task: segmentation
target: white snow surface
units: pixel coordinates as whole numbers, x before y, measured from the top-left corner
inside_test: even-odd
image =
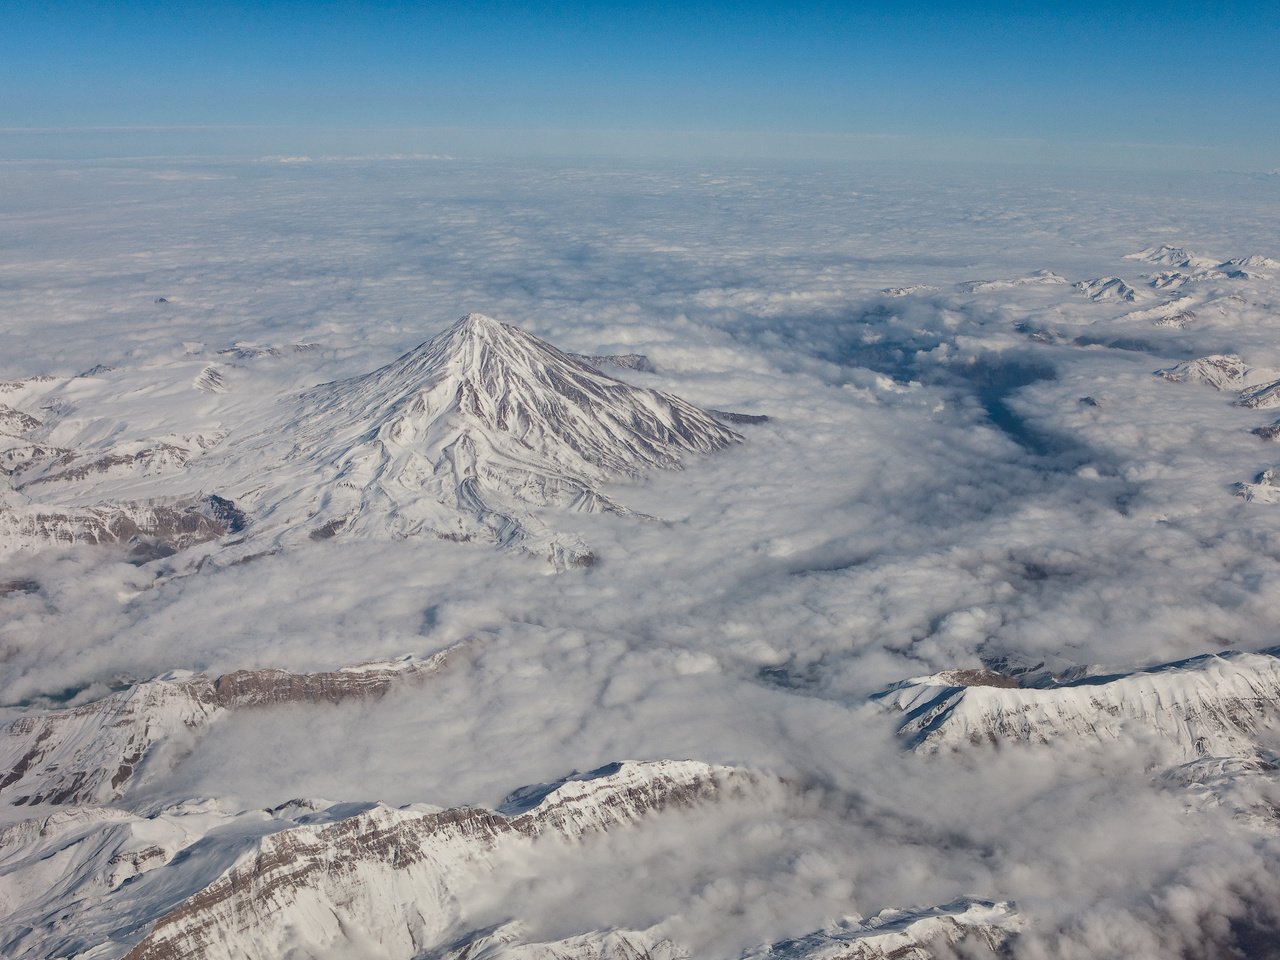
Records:
[[[591,559],[587,547],[558,540],[528,515],[528,508],[552,505],[588,512],[627,513],[597,488],[610,479],[639,476],[648,469],[679,467],[686,456],[713,452],[742,439],[709,414],[673,396],[623,383],[507,324],[474,312],[392,363],[365,376],[321,386],[305,394],[286,422],[273,424],[246,444],[262,451],[261,460],[291,462],[269,492],[250,497],[268,524],[293,501],[322,506],[304,509],[314,530],[332,523],[344,534],[411,536],[425,531],[450,540],[489,539],[503,545],[515,543],[556,562],[578,563]],[[311,475],[320,475],[324,487],[317,493]]]
[[[91,819],[57,816],[12,827],[0,840],[0,890],[12,918],[21,920],[0,944],[14,958],[62,955],[217,958],[373,950],[381,956],[411,958],[448,941],[468,919],[469,905],[512,855],[532,856],[548,844],[564,847],[620,827],[640,827],[645,820],[705,804],[741,804],[756,793],[756,778],[740,771],[689,761],[617,763],[543,787],[534,801],[511,815],[469,808],[446,810],[335,805],[288,819],[294,808],[231,815],[215,810],[172,808],[146,818],[113,815]],[[47,917],[91,896],[77,925],[46,927]],[[41,892],[41,878],[58,880]],[[56,854],[38,855],[49,846]]]
[[[1258,756],[1257,733],[1280,718],[1280,650],[1253,654],[1234,651],[1203,656],[1123,674],[1091,676],[1038,688],[994,684],[982,677],[971,683],[958,682],[955,674],[947,673],[908,681],[880,695],[881,701],[904,714],[898,732],[917,748],[933,749],[1021,743],[1043,744],[1064,738],[1091,741],[1127,738],[1157,741],[1173,765],[1204,757],[1234,757],[1270,763],[1274,758]]]
[[[626,383],[510,325],[473,312],[397,360],[373,372],[249,406],[242,415],[206,432],[116,440],[129,429],[126,412],[107,406],[94,417],[94,390],[73,380],[45,387],[44,423],[14,408],[8,416],[28,435],[50,444],[43,456],[11,450],[10,486],[31,501],[0,513],[0,550],[29,549],[61,542],[111,542],[122,523],[152,530],[126,496],[140,494],[186,506],[202,491],[235,491],[234,508],[251,516],[242,556],[297,538],[430,536],[454,542],[480,540],[518,548],[564,567],[593,562],[591,549],[572,535],[557,535],[535,514],[544,507],[628,515],[599,488],[609,480],[638,477],[648,470],[679,468],[688,456],[714,452],[743,439],[712,415],[672,395]],[[280,351],[239,349],[219,351],[245,361],[280,356]],[[194,384],[203,391],[224,392],[226,379],[210,377],[205,367]]]
[[[889,909],[865,921],[850,917],[839,924],[803,937],[769,945],[748,955],[753,960],[769,957],[790,960],[876,960],[893,957],[897,960],[929,960],[946,951],[994,952],[1002,948],[1022,924],[1011,904],[962,899],[944,906],[914,910]]]

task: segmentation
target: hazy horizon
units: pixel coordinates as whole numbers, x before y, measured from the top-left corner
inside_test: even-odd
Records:
[[[445,154],[473,157],[509,156],[784,157],[854,160],[1013,161],[1052,165],[1258,172],[1280,169],[1280,77],[1273,51],[1280,45],[1280,18],[1262,4],[1219,4],[1162,16],[1102,4],[1038,5],[1031,11],[1012,3],[911,4],[888,11],[833,4],[560,4],[468,4],[466,9],[408,4],[315,5],[294,3],[187,5],[62,3],[18,6],[8,13],[0,54],[0,158],[303,154]]]

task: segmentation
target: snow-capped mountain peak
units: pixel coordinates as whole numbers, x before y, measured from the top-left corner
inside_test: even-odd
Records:
[[[705,410],[669,394],[625,383],[517,328],[481,314],[470,312],[437,336],[370,374],[319,386],[304,395],[284,432],[294,441],[290,459],[319,471],[325,486],[321,509],[307,515],[313,532],[409,535],[427,533],[454,540],[489,540],[544,555],[558,564],[589,564],[592,555],[586,546],[549,533],[528,511],[548,504],[576,510],[627,513],[596,487],[612,478],[638,476],[652,468],[679,468],[687,455],[711,452],[739,442],[742,438]]]
[[[205,430],[131,436],[128,422],[63,428],[55,414],[48,423],[10,404],[0,409],[0,432],[10,431],[3,472],[22,481],[5,484],[0,520],[0,550],[65,541],[130,542],[146,534],[163,553],[248,528],[244,553],[261,555],[261,542],[342,536],[386,537],[431,536],[453,541],[489,541],[544,557],[557,566],[589,565],[595,556],[580,539],[553,532],[538,515],[545,507],[629,514],[600,488],[611,480],[639,477],[653,468],[679,469],[690,455],[709,453],[742,441],[728,423],[754,419],[708,411],[668,393],[631,384],[601,371],[600,363],[653,369],[644,356],[590,358],[565,352],[523,330],[480,313],[468,313],[434,337],[372,372],[280,396],[245,429],[232,423]],[[193,510],[213,490],[234,492],[235,500],[213,497],[234,509],[235,524],[215,512],[208,537],[167,538],[161,524],[138,518],[139,504],[163,503]],[[34,445],[27,432],[71,437],[66,449]],[[36,490],[57,498],[56,509],[18,496]],[[205,376],[202,389],[218,391],[222,382]],[[101,436],[125,438],[105,445]],[[90,437],[84,450],[70,448]]]
[[[347,414],[377,426],[379,440],[405,445],[432,440],[433,427],[452,434],[465,421],[464,429],[505,435],[533,452],[596,474],[600,479],[613,474],[637,474],[648,468],[677,466],[684,453],[713,451],[741,439],[701,409],[664,393],[631,386],[517,328],[478,313],[468,313],[441,334],[368,375],[319,387],[309,395],[324,416]]]
[[[1182,247],[1164,244],[1151,247],[1126,255],[1125,259],[1145,262],[1161,266],[1197,269],[1213,268],[1219,261],[1212,258],[1198,255]]]

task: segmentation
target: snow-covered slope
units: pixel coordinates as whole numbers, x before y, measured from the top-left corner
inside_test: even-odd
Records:
[[[35,488],[50,484],[65,485],[75,484],[83,494],[92,491],[97,480],[125,477],[148,477],[180,470],[194,457],[215,446],[224,438],[221,434],[195,433],[129,441],[89,452],[68,451],[55,460],[35,463],[15,476],[17,488],[39,495]]]
[[[996,955],[1024,924],[1010,903],[963,899],[942,906],[912,910],[889,909],[865,921],[851,919],[800,938],[774,943],[745,955],[745,960],[923,960],[944,956],[973,956]]]
[[[28,413],[5,404],[0,404],[0,433],[18,437],[39,427],[43,424],[39,419]]]
[[[1215,267],[1220,261],[1195,254],[1184,248],[1165,244],[1155,247],[1151,247],[1126,255],[1125,259],[1141,261],[1155,265],[1185,269],[1201,270]]]
[[[647,356],[640,354],[601,355],[591,355],[567,354],[571,357],[594,367],[610,366],[620,368],[652,373],[657,369]]]
[[[582,543],[550,533],[533,513],[545,505],[581,511],[628,512],[601,491],[600,485],[613,478],[634,477],[654,468],[678,468],[689,455],[713,452],[740,441],[741,437],[707,412],[674,396],[624,383],[522,331],[479,314],[468,314],[440,335],[369,375],[324,385],[307,393],[277,434],[288,437],[290,470],[320,478],[321,490],[307,493],[321,505],[305,519],[313,535],[408,536],[426,534],[454,540],[486,540],[519,547],[566,565],[591,563],[592,554]]]
[[[1197,320],[1197,313],[1190,308],[1195,302],[1195,297],[1182,296],[1150,307],[1132,311],[1124,315],[1123,320],[1130,321],[1146,321],[1157,327],[1183,328]]]
[[[1280,468],[1270,467],[1259,472],[1251,482],[1240,481],[1234,485],[1233,492],[1238,496],[1249,502],[1268,503],[1275,503],[1280,502]],[[1272,428],[1261,428],[1264,432]]]
[[[1095,302],[1119,301],[1132,303],[1137,301],[1140,297],[1139,291],[1120,278],[1112,276],[1077,282],[1073,286]]]
[[[513,921],[470,932],[441,950],[429,953],[423,960],[690,960],[690,953],[677,943],[655,931],[610,930],[589,932],[553,941],[529,940],[524,922]]]
[[[1172,367],[1157,371],[1156,375],[1171,382],[1200,383],[1209,385],[1219,390],[1234,389],[1238,390],[1246,381],[1249,367],[1240,357],[1233,355],[1212,355],[1180,363]]]
[[[170,379],[148,384],[136,371],[106,371],[61,381],[17,382],[0,413],[0,463],[8,480],[0,517],[0,549],[29,549],[56,543],[154,541],[160,554],[245,529],[249,552],[262,552],[261,541],[428,536],[457,541],[479,540],[517,547],[563,566],[590,564],[594,555],[582,541],[550,530],[542,515],[547,508],[627,514],[602,488],[611,480],[635,478],[652,469],[678,469],[690,456],[718,451],[742,439],[721,417],[669,394],[628,384],[601,371],[602,365],[651,371],[643,355],[587,357],[568,354],[508,324],[470,313],[439,335],[372,373],[298,392],[231,398],[227,369],[195,359],[172,362]],[[239,520],[170,536],[168,509],[185,515],[214,500],[233,506]],[[284,351],[238,348],[218,354],[224,362],[283,363]],[[150,392],[177,400],[146,403]]]
[[[695,810],[732,816],[769,808],[786,790],[775,779],[746,770],[688,760],[617,763],[515,791],[497,810],[292,801],[273,809],[231,813],[213,801],[186,802],[145,816],[111,808],[71,807],[0,830],[0,953],[15,960],[81,955],[99,960],[227,960],[246,957],[375,956],[403,960],[685,960],[694,954],[667,930],[669,917],[647,929],[589,928],[551,941],[532,935],[534,916],[483,922],[510,868],[567,870],[607,833],[624,832],[637,844],[655,821]],[[725,958],[925,958],[935,949],[962,947],[981,956],[996,951],[1023,925],[1009,904],[963,899],[937,908],[886,910],[868,920],[852,917],[813,933]]]
[[[916,294],[937,292],[939,288],[936,286],[925,284],[916,284],[905,286],[884,288],[880,291],[882,295],[894,298],[906,297]]]
[[[961,291],[969,293],[991,292],[1026,287],[1059,286],[1069,284],[1068,279],[1049,270],[1039,270],[1025,276],[1005,279],[965,281],[957,286]]]
[[[582,840],[612,829],[630,827],[665,810],[719,802],[752,789],[757,779],[747,772],[690,761],[659,761],[647,763],[617,763],[540,788],[534,804],[502,812],[462,807],[433,813],[377,806],[333,823],[305,825],[268,835],[213,882],[166,913],[127,955],[130,960],[216,960],[253,956],[281,956],[290,948],[309,956],[342,946],[357,946],[383,957],[413,958],[440,944],[460,918],[460,897],[492,873],[497,849],[526,846],[536,837],[552,843]]]
[[[878,695],[878,700],[903,714],[898,731],[913,748],[934,749],[984,744],[1041,743],[1070,738],[1107,741],[1129,738],[1156,741],[1171,762],[1185,762],[1201,757],[1258,757],[1255,732],[1280,717],[1280,649],[1254,653],[1234,651],[1205,655],[1123,674],[1087,677],[1038,688],[1021,688],[1012,679],[969,672],[950,672],[906,681]]]
[[[219,708],[211,700],[207,683],[176,677],[142,684],[87,706],[15,720],[0,742],[0,767],[6,771],[0,782],[0,799],[13,805],[104,803],[118,796],[158,744],[207,724]]]
[[[52,505],[11,492],[6,500],[0,500],[0,552],[80,544],[112,544],[128,546],[133,557],[142,560],[162,556],[239,531],[245,523],[244,515],[229,501],[216,495],[135,502],[105,502],[84,507]]]
[[[1263,255],[1255,254],[1223,260],[1196,255],[1183,248],[1165,245],[1150,248],[1128,255],[1126,259],[1137,260],[1159,266],[1175,268],[1150,275],[1150,286],[1159,289],[1184,286],[1189,283],[1226,280],[1241,281],[1267,279],[1280,270],[1280,261]]]
[[[909,910],[888,909],[869,919],[848,918],[810,934],[768,944],[741,954],[740,960],[929,960],[941,956],[996,956],[1025,924],[1010,903],[963,899],[942,906]],[[529,941],[522,923],[515,921],[469,933],[442,951],[429,953],[426,960],[686,960],[692,956],[688,949],[664,935],[660,929],[594,931],[550,942]]]
[[[1180,363],[1172,367],[1156,371],[1157,376],[1172,382],[1203,383],[1220,390],[1238,390],[1234,405],[1252,409],[1269,409],[1280,406],[1280,380],[1275,380],[1275,371],[1265,369],[1257,370],[1250,368],[1239,356],[1227,354],[1208,356]]]
[[[1280,261],[1266,256],[1256,254],[1228,260],[1219,265],[1218,269],[1231,279],[1242,279],[1247,280],[1269,277],[1280,270]]]
[[[320,703],[381,696],[395,683],[411,682],[437,672],[465,648],[458,644],[425,659],[406,658],[395,661],[364,664],[327,673],[293,674],[279,670],[238,671],[215,678],[180,672],[137,684],[95,702],[70,709],[19,717],[0,739],[0,802],[17,806],[109,803],[121,797],[152,764],[170,762],[185,753],[203,729],[227,711],[284,703]]]
[[[1241,406],[1254,409],[1269,409],[1280,406],[1280,380],[1247,386],[1242,390],[1239,399],[1235,402]]]

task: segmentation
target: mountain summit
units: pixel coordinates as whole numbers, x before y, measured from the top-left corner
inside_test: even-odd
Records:
[[[708,413],[676,397],[626,384],[518,328],[472,312],[441,334],[385,366],[365,376],[320,387],[309,396],[320,403],[323,420],[352,418],[378,427],[379,440],[417,449],[438,443],[442,433],[484,433],[516,442],[522,462],[530,451],[554,459],[574,473],[602,480],[618,475],[637,475],[648,468],[678,466],[684,454],[712,452],[742,439]]]
[[[687,455],[713,452],[742,439],[708,412],[674,396],[627,384],[521,330],[481,314],[471,313],[431,340],[367,375],[323,385],[303,395],[301,407],[287,428],[294,445],[290,458],[319,466],[328,478],[320,509],[312,515],[312,537],[322,538],[340,533],[434,534],[447,539],[495,541],[545,555],[557,564],[588,565],[593,557],[583,545],[549,533],[529,510],[550,505],[574,510],[628,512],[598,491],[597,485],[616,477],[637,476],[652,468],[679,468]]]

